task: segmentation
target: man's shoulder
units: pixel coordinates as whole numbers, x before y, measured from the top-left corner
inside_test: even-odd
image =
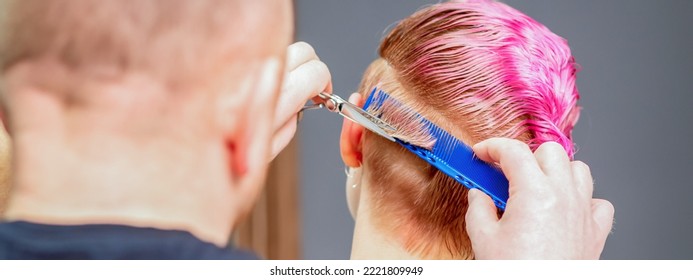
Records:
[[[18,221],[0,223],[0,259],[258,259],[251,253],[231,248],[222,248],[201,240],[186,231],[170,230],[110,224],[60,225],[52,225]]]

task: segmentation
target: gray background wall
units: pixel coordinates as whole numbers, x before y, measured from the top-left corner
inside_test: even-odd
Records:
[[[581,95],[582,115],[574,133],[579,149],[576,158],[590,164],[595,181],[596,196],[608,199],[614,204],[616,211],[613,233],[608,240],[602,257],[606,259],[693,259],[693,184],[689,176],[693,173],[693,86],[693,0],[641,1],[619,0],[605,1],[544,0],[540,1],[504,1],[546,25],[554,32],[567,39],[582,70],[578,76],[578,85]],[[335,92],[345,97],[356,89],[364,69],[377,56],[376,49],[387,27],[433,1],[369,0],[296,0],[297,39],[310,42],[331,69]],[[345,203],[343,165],[339,157],[338,135],[342,119],[325,112],[307,114],[300,128],[301,162],[303,252],[306,259],[345,259],[349,257],[353,224]]]

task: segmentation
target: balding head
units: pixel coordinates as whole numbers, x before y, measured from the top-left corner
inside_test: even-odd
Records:
[[[239,0],[129,0],[117,1],[61,0],[51,1],[29,0],[5,0],[3,22],[0,26],[0,93],[10,122],[9,129],[43,124],[52,112],[63,115],[72,111],[92,110],[101,117],[111,114],[140,119],[138,122],[126,122],[129,127],[168,116],[179,126],[187,124],[182,118],[201,120],[212,114],[208,107],[217,103],[218,95],[238,92],[253,70],[263,60],[273,57],[281,62],[292,33],[290,2],[278,0],[245,1]],[[28,95],[12,94],[27,88],[44,94],[35,96],[49,97],[58,101],[61,109],[45,107],[51,105]],[[70,119],[82,123],[98,119],[91,116]],[[153,129],[133,129],[149,133]],[[37,111],[46,114],[38,119]],[[149,128],[159,124],[145,124]]]
[[[47,216],[66,209],[75,210],[67,214],[82,217],[88,208],[103,217],[145,212],[164,220],[166,225],[197,224],[193,232],[221,244],[228,235],[222,231],[205,230],[211,228],[227,228],[227,222],[234,222],[250,208],[261,188],[269,157],[269,144],[273,129],[273,113],[284,70],[282,66],[293,28],[291,2],[284,0],[97,0],[4,0],[2,9],[5,13],[0,29],[0,99],[13,144],[13,192],[8,214],[21,212],[22,201],[38,200],[32,194],[41,193],[41,197],[55,198],[33,205],[41,205]]]
[[[173,87],[196,83],[220,68],[225,67],[236,58],[281,52],[286,46],[286,41],[291,31],[290,10],[286,1],[272,0],[253,1],[227,0],[207,0],[197,1],[175,0],[143,0],[103,1],[61,0],[51,1],[29,0],[7,0],[2,2],[4,14],[0,42],[0,70],[5,71],[22,62],[42,60],[55,60],[69,69],[89,77],[112,79],[118,75],[130,71],[145,72]]]

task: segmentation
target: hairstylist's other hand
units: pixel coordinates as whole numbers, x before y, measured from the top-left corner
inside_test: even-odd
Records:
[[[319,59],[314,50],[310,45],[304,42],[298,42],[289,46],[287,50],[287,56],[285,76],[275,113],[275,131],[272,144],[272,149],[271,160],[287,146],[295,134],[297,127],[297,114],[308,100],[316,97],[320,92],[332,92],[331,75],[326,65]]]
[[[593,199],[593,183],[589,167],[581,161],[570,161],[562,146],[553,142],[543,143],[533,154],[526,144],[516,140],[501,138],[494,138],[479,143],[472,148],[479,158],[488,162],[499,163],[510,183],[508,204],[502,218],[498,219],[495,207],[490,197],[477,190],[469,191],[469,208],[466,216],[467,230],[477,259],[599,259],[607,237],[611,229],[614,212],[613,204],[605,200]]]

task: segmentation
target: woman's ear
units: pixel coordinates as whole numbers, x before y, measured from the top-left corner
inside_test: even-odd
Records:
[[[345,164],[349,167],[360,167],[362,160],[362,136],[364,131],[364,127],[345,118],[343,122],[340,138],[340,150],[341,156]],[[358,106],[362,107],[363,99],[359,93],[353,93],[349,98],[349,102]]]

